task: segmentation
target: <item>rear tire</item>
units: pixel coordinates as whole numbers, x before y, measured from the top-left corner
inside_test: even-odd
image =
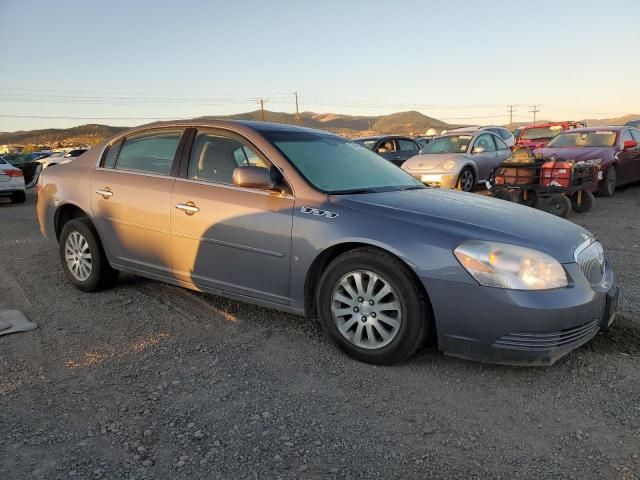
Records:
[[[385,252],[370,248],[360,248],[343,254],[332,261],[320,277],[317,297],[318,315],[324,330],[337,346],[357,360],[378,365],[389,365],[408,359],[425,343],[430,320],[428,301],[424,292],[406,265],[395,257]]]
[[[24,203],[26,200],[26,192],[22,191],[23,192],[16,192],[11,195],[11,202],[14,203]]]
[[[66,223],[63,228],[59,239],[59,252],[63,268],[68,279],[77,289],[86,292],[93,292],[111,285],[117,277],[118,271],[112,268],[107,259],[96,231],[88,218],[75,218]]]
[[[595,202],[595,198],[592,192],[587,191],[575,192],[571,197],[571,203],[573,210],[577,213],[585,213],[591,210]],[[580,203],[578,203],[578,197],[579,193],[581,196]]]
[[[617,171],[615,166],[610,166],[607,170],[603,180],[603,184],[599,192],[599,194],[605,197],[609,197],[613,195],[615,191],[617,184]]]

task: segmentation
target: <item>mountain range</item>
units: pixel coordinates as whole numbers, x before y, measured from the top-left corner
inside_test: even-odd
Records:
[[[300,115],[299,125],[306,127],[329,131],[350,137],[378,134],[424,135],[430,127],[438,131],[457,127],[463,125],[453,125],[415,111],[408,111],[376,116],[358,116],[327,113],[303,112]],[[38,146],[48,146],[57,148],[81,145],[95,145],[103,139],[129,128],[96,124],[89,124],[63,129],[50,129],[10,132],[0,132],[0,144],[14,144]],[[270,122],[296,125],[296,114],[280,112],[264,111],[265,120]],[[206,119],[218,118],[223,119],[248,120],[261,121],[263,113],[259,110],[250,112],[223,116],[208,116],[199,118]],[[620,117],[605,119],[584,119],[587,125],[623,124],[632,119],[640,117],[640,115],[628,115]],[[514,123],[514,128],[527,123]],[[542,120],[537,123],[546,122]]]

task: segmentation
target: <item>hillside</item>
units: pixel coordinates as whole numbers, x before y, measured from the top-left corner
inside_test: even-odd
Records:
[[[96,124],[89,124],[65,129],[49,129],[25,131],[5,132],[0,132],[0,145],[5,144],[11,144],[45,146],[45,145],[57,148],[70,147],[81,145],[86,145],[91,146],[97,144],[103,139],[113,135],[127,128],[128,127],[118,127]]]
[[[358,116],[329,113],[301,112],[300,126],[329,131],[350,137],[378,134],[390,134],[423,135],[430,127],[438,130],[454,128],[458,125],[452,125],[416,111],[409,111],[377,116]],[[0,144],[17,144],[31,146],[70,147],[81,145],[95,145],[105,138],[113,135],[127,128],[97,124],[90,124],[64,129],[50,129],[9,132],[0,132]],[[265,111],[265,121],[293,125],[297,122],[293,113]],[[208,119],[220,118],[229,119],[262,121],[262,113],[259,109],[255,111],[224,116],[208,116],[199,118]],[[583,120],[589,125],[623,124],[632,119],[640,118],[640,115],[627,115],[620,117],[605,119],[589,119]],[[514,124],[514,127],[529,124],[523,122]]]

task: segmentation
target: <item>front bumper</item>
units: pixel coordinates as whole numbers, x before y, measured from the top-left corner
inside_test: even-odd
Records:
[[[441,172],[429,170],[424,171],[412,170],[408,170],[406,171],[426,185],[437,187],[453,189],[456,188],[459,174],[458,172]]]
[[[519,365],[550,365],[571,351],[589,341],[600,330],[608,327],[615,316],[618,289],[610,269],[606,282],[598,286],[590,285],[576,264],[566,264],[566,269],[573,281],[568,288],[544,291],[517,291],[422,278],[432,304],[440,349],[448,355],[484,362]]]

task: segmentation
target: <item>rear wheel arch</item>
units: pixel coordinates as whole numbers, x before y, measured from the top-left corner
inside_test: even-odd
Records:
[[[77,218],[87,218],[93,224],[88,214],[84,210],[73,204],[67,203],[57,208],[54,217],[54,225],[56,238],[59,242],[61,232],[65,224],[71,220]]]
[[[362,242],[346,242],[333,245],[327,248],[316,257],[310,267],[305,280],[304,297],[305,315],[309,318],[317,318],[316,294],[322,274],[333,260],[341,255],[354,250],[363,249],[378,251],[383,252],[396,258],[402,263],[415,282],[416,287],[420,289],[427,301],[428,318],[426,320],[430,322],[429,334],[430,340],[437,338],[436,328],[433,309],[431,304],[429,295],[418,275],[412,267],[398,255],[388,249],[375,245]]]

